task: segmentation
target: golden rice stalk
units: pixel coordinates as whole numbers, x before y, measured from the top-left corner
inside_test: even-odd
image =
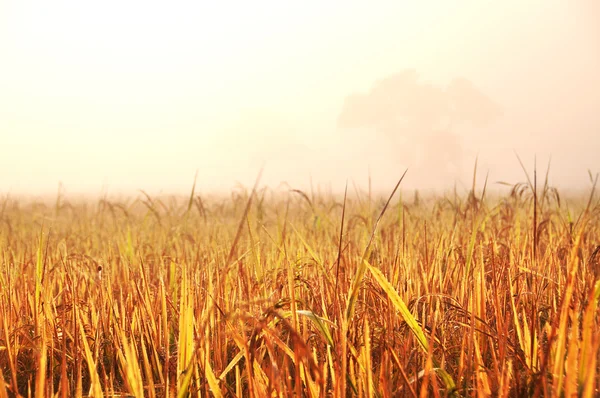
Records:
[[[565,389],[564,394],[566,397],[577,396],[578,378],[577,380],[578,372],[578,351],[579,327],[571,327],[568,333],[568,339],[567,356],[565,370]],[[571,319],[572,324],[575,324],[576,316],[574,312],[570,310],[569,316]]]
[[[553,384],[553,391],[558,392],[562,390],[563,384],[566,341],[568,333],[568,321],[571,304],[571,300],[573,296],[575,288],[576,276],[579,262],[577,254],[580,245],[582,230],[576,237],[570,256],[568,267],[569,272],[561,309],[559,317],[559,324],[556,336],[554,366],[552,372],[554,377]]]
[[[191,297],[191,289],[188,282],[186,270],[182,272],[180,296],[179,321],[178,355],[177,370],[177,384],[179,392],[187,388],[186,382],[182,376],[187,373],[191,373],[189,365],[194,355],[194,321],[193,297]]]
[[[47,363],[47,347],[45,327],[41,329],[42,333],[40,341],[41,347],[40,352],[38,355],[38,362],[36,371],[35,390],[35,396],[36,398],[45,396],[46,379]]]
[[[597,354],[600,344],[600,338],[595,331],[595,319],[597,310],[598,302],[600,298],[600,279],[595,284],[594,290],[592,291],[583,317],[582,334],[580,343],[578,381],[580,392],[583,390],[583,397],[589,397],[593,396],[594,382],[596,379],[596,368]]]
[[[374,391],[373,386],[371,354],[371,344],[370,329],[369,325],[368,318],[365,318],[364,335],[364,356],[366,372],[366,395],[369,397],[373,397]]]

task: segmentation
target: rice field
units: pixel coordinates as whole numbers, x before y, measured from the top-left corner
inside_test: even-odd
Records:
[[[60,194],[53,202],[6,197],[0,201],[0,396],[266,397],[346,397],[599,396],[600,202],[592,187],[585,195],[566,196],[534,178],[498,194],[488,194],[486,187],[473,187],[469,192],[427,196],[403,190],[401,184],[383,196],[349,185],[344,196],[321,191],[275,190],[260,187],[234,189],[229,196],[212,196],[194,191],[187,197],[152,197],[142,192],[137,197],[71,201]]]

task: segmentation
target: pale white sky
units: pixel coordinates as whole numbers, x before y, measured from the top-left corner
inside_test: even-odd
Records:
[[[407,186],[451,186],[423,164],[408,164],[396,158],[392,142],[373,132],[349,132],[335,125],[347,95],[368,91],[380,80],[412,67],[423,81],[444,88],[456,77],[465,77],[502,107],[504,115],[486,128],[455,129],[463,148],[462,169],[456,176],[467,181],[475,156],[479,155],[480,175],[490,170],[492,180],[518,181],[523,179],[514,151],[531,165],[535,154],[543,165],[551,154],[553,183],[571,187],[587,187],[587,169],[600,173],[600,1],[545,0],[488,2],[478,1],[315,1],[295,2],[270,1],[188,2],[110,1],[100,2],[68,1],[40,2],[0,0],[0,193],[54,193],[61,180],[67,192],[115,192],[145,189],[154,192],[183,192],[189,190],[195,171],[199,169],[198,186],[202,190],[229,189],[238,181],[250,185],[264,162],[264,182],[274,186],[285,180],[298,187],[311,181],[341,187],[349,177],[364,186],[370,169],[374,181],[385,188],[408,166],[418,170],[419,180],[407,178]]]

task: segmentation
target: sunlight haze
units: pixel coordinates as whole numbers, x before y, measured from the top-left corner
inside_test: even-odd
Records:
[[[561,187],[587,189],[590,185],[588,173],[600,173],[600,7],[596,1],[411,1],[203,2],[93,2],[71,1],[37,2],[3,0],[0,9],[0,194],[54,194],[61,182],[67,193],[133,192],[137,191],[187,193],[198,170],[197,190],[228,190],[240,183],[250,187],[263,165],[263,185],[302,187],[312,184],[342,190],[347,179],[365,187],[370,176],[377,189],[389,190],[408,166],[406,186],[440,189],[469,185],[477,156],[479,180],[518,182],[525,179],[515,152],[532,172],[534,159],[544,172],[551,156],[551,183]]]

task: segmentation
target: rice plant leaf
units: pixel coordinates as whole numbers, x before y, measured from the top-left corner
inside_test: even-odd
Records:
[[[80,335],[83,336],[82,340],[83,344],[85,357],[88,367],[90,376],[91,386],[91,390],[94,396],[99,397],[103,395],[101,384],[99,376],[97,372],[96,365],[90,348],[87,340],[85,330],[82,322],[79,316],[77,316],[77,321],[79,329]]]
[[[319,256],[316,252],[308,243],[294,226],[294,225],[290,223],[289,225],[290,225],[298,237],[305,248],[309,253],[313,260],[318,264],[322,264],[322,261]]]
[[[35,287],[35,314],[36,320],[38,315],[39,309],[41,292],[42,288],[43,270],[43,225],[39,235],[39,242],[36,259]],[[36,328],[40,325],[36,324]]]
[[[193,361],[191,361],[185,369],[184,368],[183,376],[180,380],[179,390],[176,398],[186,398],[189,394],[189,386],[191,382],[193,374]]]
[[[333,339],[331,333],[327,324],[329,321],[317,315],[313,312],[309,310],[298,310],[295,312],[299,315],[304,316],[311,320],[315,326],[319,331],[325,340],[330,346],[334,347]]]
[[[426,337],[421,327],[404,302],[394,288],[381,271],[368,263],[367,260],[363,260],[369,270],[386,294],[394,306],[400,313],[400,314],[411,330],[425,353],[429,353],[429,345]],[[439,365],[435,359],[433,361],[436,372],[440,378],[441,378],[450,394],[455,394],[456,385],[452,377],[443,369]]]
[[[221,398],[222,396],[221,390],[220,390],[219,386],[219,382],[215,375],[211,365],[209,361],[205,359],[204,363],[205,367],[205,375],[207,379],[209,386],[210,389],[213,395],[217,398]]]
[[[221,373],[218,378],[219,380],[223,380],[226,376],[237,364],[243,357],[244,355],[243,351],[240,351],[230,362],[227,366]]]
[[[346,313],[346,320],[348,321],[352,318],[356,301],[358,297],[359,289],[366,271],[366,259],[370,256],[372,244],[376,234],[378,226],[392,199],[404,178],[408,170],[407,168],[397,183],[384,206],[377,219],[374,226],[368,243],[366,247],[356,273],[352,281],[348,298]]]
[[[367,267],[373,276],[388,296],[394,306],[400,313],[400,314],[409,327],[424,351],[428,353],[429,347],[427,339],[422,329],[402,299],[387,279],[380,270],[374,267],[365,260],[364,261]]]

